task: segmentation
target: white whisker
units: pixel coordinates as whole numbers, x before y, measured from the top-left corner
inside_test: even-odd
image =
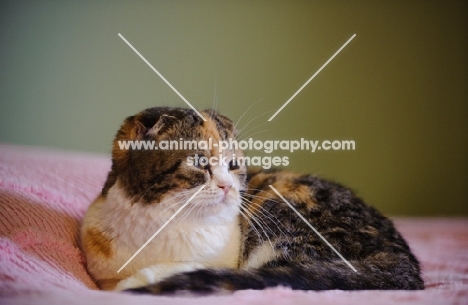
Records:
[[[275,250],[271,241],[268,234],[267,233],[263,227],[250,211],[245,207],[241,205],[240,207],[243,211],[249,215],[252,220],[256,223],[263,232],[268,240],[269,243],[274,253]],[[271,232],[271,229],[270,230]]]
[[[247,123],[242,129],[237,132],[236,136],[239,137],[243,130],[249,126],[251,122],[258,118],[263,116],[273,111],[274,110],[270,110],[268,111],[267,111],[261,114],[256,116],[247,122]]]
[[[246,115],[251,108],[259,102],[263,100],[262,99],[255,101],[253,104],[248,107],[237,121],[235,125],[234,126],[234,130],[236,130],[237,126],[245,115]]]
[[[264,241],[264,240],[262,236],[255,226],[250,220],[250,219],[246,214],[241,211],[243,210],[239,210],[239,212],[246,220],[249,224],[249,225],[253,230],[261,242],[262,244]]]
[[[286,238],[287,236],[281,228],[282,225],[285,229],[287,229],[276,217],[276,216],[262,206],[254,202],[250,201],[245,198],[242,199],[245,200],[257,211],[274,223],[280,231]],[[269,215],[265,214],[268,213]]]

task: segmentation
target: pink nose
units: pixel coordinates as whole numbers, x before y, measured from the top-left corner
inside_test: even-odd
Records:
[[[228,193],[232,186],[231,184],[221,184],[217,186],[222,189],[226,195]]]

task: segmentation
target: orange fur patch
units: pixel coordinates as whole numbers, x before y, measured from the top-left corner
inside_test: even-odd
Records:
[[[210,137],[211,138],[213,142],[211,143],[217,143],[221,140],[218,129],[217,128],[216,122],[212,120],[210,116],[206,113],[204,113],[204,115],[207,119],[208,120],[204,122],[203,127],[203,136],[207,141]],[[213,145],[212,151],[211,152],[212,156],[218,156],[219,154],[219,148]]]
[[[103,233],[95,227],[92,227],[87,229],[83,239],[83,246],[87,253],[94,255],[101,255],[107,258],[111,257],[113,253],[112,250],[112,244],[111,246],[112,239],[108,237]]]
[[[290,203],[299,202],[305,203],[307,208],[310,209],[316,206],[316,204],[312,198],[312,192],[310,188],[302,184],[297,184],[293,182],[294,179],[299,177],[300,175],[287,172],[281,172],[277,173],[260,173],[255,175],[251,180],[248,187],[252,189],[257,189],[266,181],[271,178],[278,178],[270,184]],[[252,200],[253,204],[248,206],[251,212],[255,212],[261,206],[269,199],[273,199],[280,202],[283,200],[268,186],[259,193],[257,197]]]
[[[297,184],[293,183],[290,179],[282,179],[277,181],[272,185],[286,200],[294,202],[301,202],[306,204],[307,208],[313,208],[316,204],[311,197],[312,194],[310,188],[305,185],[301,184]]]
[[[99,280],[96,280],[98,286],[103,290],[113,290],[116,286],[120,280],[121,279],[103,279]]]

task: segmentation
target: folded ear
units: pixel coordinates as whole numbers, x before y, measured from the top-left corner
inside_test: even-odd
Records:
[[[165,131],[172,127],[177,120],[177,118],[172,116],[166,115],[164,114],[159,117],[152,127],[147,127],[141,120],[143,119],[136,116],[132,116],[127,118],[124,122],[119,131],[117,135],[116,140],[142,140],[146,136],[150,136],[155,137]]]
[[[177,119],[176,117],[164,114],[164,115],[160,116],[159,118],[153,126],[145,132],[145,135],[149,135],[155,137],[159,134],[169,129],[174,123]]]

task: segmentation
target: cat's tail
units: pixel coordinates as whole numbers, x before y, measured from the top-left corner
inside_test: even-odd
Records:
[[[359,272],[354,271],[341,261],[321,262],[313,265],[309,264],[288,264],[281,266],[266,266],[256,269],[249,270],[227,269],[205,269],[174,275],[158,283],[130,290],[135,293],[169,294],[181,291],[187,291],[199,293],[204,293],[230,291],[249,289],[260,290],[268,287],[283,286],[301,290],[324,290],[335,289],[348,290],[371,289],[404,289],[409,290],[424,289],[424,282],[420,277],[418,268],[414,268],[414,265],[401,262],[396,262],[395,268],[389,269],[386,261],[377,262],[351,261],[351,263]]]

